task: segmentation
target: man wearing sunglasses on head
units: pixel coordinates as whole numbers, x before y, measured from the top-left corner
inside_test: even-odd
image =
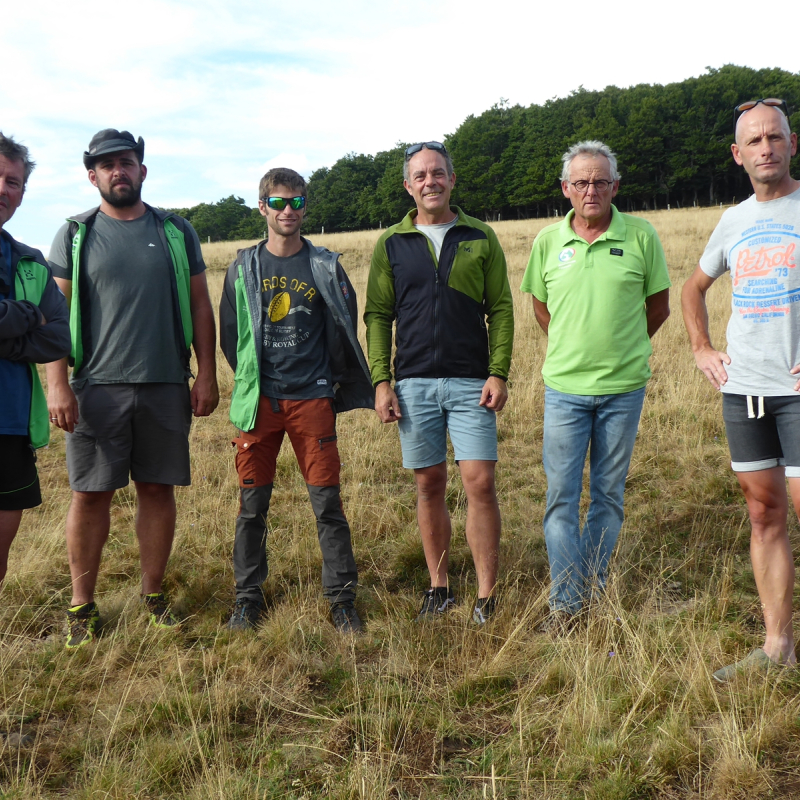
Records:
[[[456,178],[449,154],[440,142],[423,142],[405,149],[404,186],[417,205],[403,220],[383,233],[374,249],[369,276],[365,315],[372,379],[376,389],[375,409],[383,423],[398,422],[404,467],[414,470],[417,493],[417,514],[431,587],[424,595],[419,621],[434,618],[445,612],[456,602],[447,577],[452,526],[445,498],[447,484],[446,437],[449,431],[467,499],[466,537],[473,555],[478,581],[478,597],[472,616],[477,625],[485,623],[495,610],[501,521],[495,488],[497,452],[496,414],[505,406],[513,340],[513,308],[504,255],[493,229],[449,203]],[[394,390],[391,384],[392,323],[395,328]]]
[[[265,174],[259,185],[259,210],[266,220],[269,238],[240,252],[228,270],[220,306],[221,347],[236,376],[229,417],[240,433],[234,441],[240,489],[240,511],[236,521],[233,557],[237,601],[227,627],[235,631],[255,628],[265,607],[262,589],[268,570],[266,551],[267,520],[279,452],[284,433],[288,434],[306,484],[316,521],[323,562],[322,573],[323,594],[330,604],[333,624],[341,633],[356,633],[362,626],[354,605],[357,577],[350,530],[340,499],[340,466],[335,423],[336,412],[372,407],[374,399],[368,368],[356,335],[357,308],[355,292],[335,254],[300,237],[306,202],[306,181],[292,169],[275,168]]]
[[[535,239],[521,289],[532,294],[536,320],[549,339],[542,372],[545,385],[543,461],[547,479],[547,500],[543,526],[551,573],[550,613],[537,630],[558,635],[569,631],[586,601],[605,592],[608,563],[623,523],[623,494],[650,371],[648,361],[652,351],[650,339],[669,316],[669,278],[664,254],[658,235],[648,221],[618,212],[612,203],[620,184],[616,158],[608,146],[597,140],[577,143],[563,155],[562,191],[573,207],[563,221],[544,228]],[[590,505],[582,532],[580,526],[580,502],[587,449],[590,453]]]
[[[750,555],[766,627],[765,643],[741,660],[713,672],[714,679],[724,683],[749,668],[763,671],[796,663],[792,622],[792,599],[795,575],[793,556],[787,532],[789,496],[796,513],[800,514],[800,268],[797,263],[797,245],[800,238],[800,182],[790,175],[790,162],[797,149],[797,135],[791,131],[786,103],[777,97],[744,102],[734,109],[733,159],[747,171],[755,194],[723,214],[682,294],[684,319],[698,367],[722,394],[722,407],[732,466],[747,502],[751,526]],[[727,352],[717,351],[710,341],[706,294],[713,282],[727,271],[732,279],[732,310],[727,329]]]

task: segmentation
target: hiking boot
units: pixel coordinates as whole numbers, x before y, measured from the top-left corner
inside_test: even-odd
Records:
[[[455,601],[453,593],[446,587],[435,587],[428,590],[424,593],[422,607],[416,618],[417,622],[432,619],[445,613],[455,605]]]
[[[480,625],[486,624],[495,613],[496,609],[496,598],[493,596],[485,598],[478,598],[474,609],[472,619],[475,624]]]
[[[535,627],[535,632],[558,637],[571,633],[578,623],[579,619],[579,614],[571,614],[563,610],[552,610],[544,620]]]
[[[150,593],[143,596],[141,600],[149,615],[150,624],[155,627],[161,629],[169,629],[174,628],[179,625],[179,621],[175,618],[171,612],[170,606],[163,592],[157,593]]]
[[[333,624],[337,631],[341,633],[360,633],[362,630],[362,623],[352,601],[336,603],[331,606],[331,616]]]
[[[75,650],[93,641],[100,618],[96,603],[92,602],[68,608],[67,612],[68,636],[65,646],[67,650]]]
[[[237,631],[252,630],[256,628],[260,620],[264,607],[262,603],[248,598],[242,598],[236,600],[235,606],[226,626],[230,630]]]

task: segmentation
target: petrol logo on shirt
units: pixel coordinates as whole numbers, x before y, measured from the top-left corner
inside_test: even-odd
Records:
[[[797,288],[797,279],[794,275],[797,267],[796,252],[796,241],[798,237],[791,225],[776,223],[771,219],[764,219],[742,233],[742,239],[731,253],[731,268],[733,288],[733,304],[742,318],[757,323],[767,322],[772,318],[784,317],[789,313],[791,305],[800,301],[800,292]]]
[[[610,248],[610,255],[615,256],[619,256],[620,258],[624,254],[622,249],[620,248]]]

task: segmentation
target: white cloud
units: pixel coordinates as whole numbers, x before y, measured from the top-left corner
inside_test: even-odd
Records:
[[[621,0],[608,15],[586,0],[563,5],[441,0],[435,4],[349,0],[333,3],[317,0],[293,4],[246,0],[232,4],[218,0],[143,0],[134,8],[112,4],[36,0],[4,7],[0,43],[6,64],[25,65],[1,85],[2,129],[28,144],[38,164],[23,205],[8,228],[25,241],[49,241],[64,216],[95,204],[96,195],[86,179],[80,157],[93,133],[106,126],[126,128],[145,138],[149,174],[144,198],[158,205],[182,207],[235,194],[254,204],[259,176],[270,166],[286,165],[306,174],[352,151],[374,153],[398,142],[440,138],[454,131],[467,115],[480,113],[502,98],[526,105],[576,90],[682,80],[728,62],[800,70],[800,56],[794,47],[775,48],[772,37],[747,37],[740,21],[710,2],[674,0],[665,14],[663,5]]]

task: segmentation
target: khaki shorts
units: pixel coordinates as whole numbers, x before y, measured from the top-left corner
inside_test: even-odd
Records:
[[[190,485],[190,464],[188,439],[192,417],[189,392],[187,384],[157,383],[87,385],[74,389],[78,401],[79,421],[73,434],[67,434],[67,464],[71,488],[75,491],[89,492],[114,490],[126,486],[131,479],[137,482],[182,485]]]

